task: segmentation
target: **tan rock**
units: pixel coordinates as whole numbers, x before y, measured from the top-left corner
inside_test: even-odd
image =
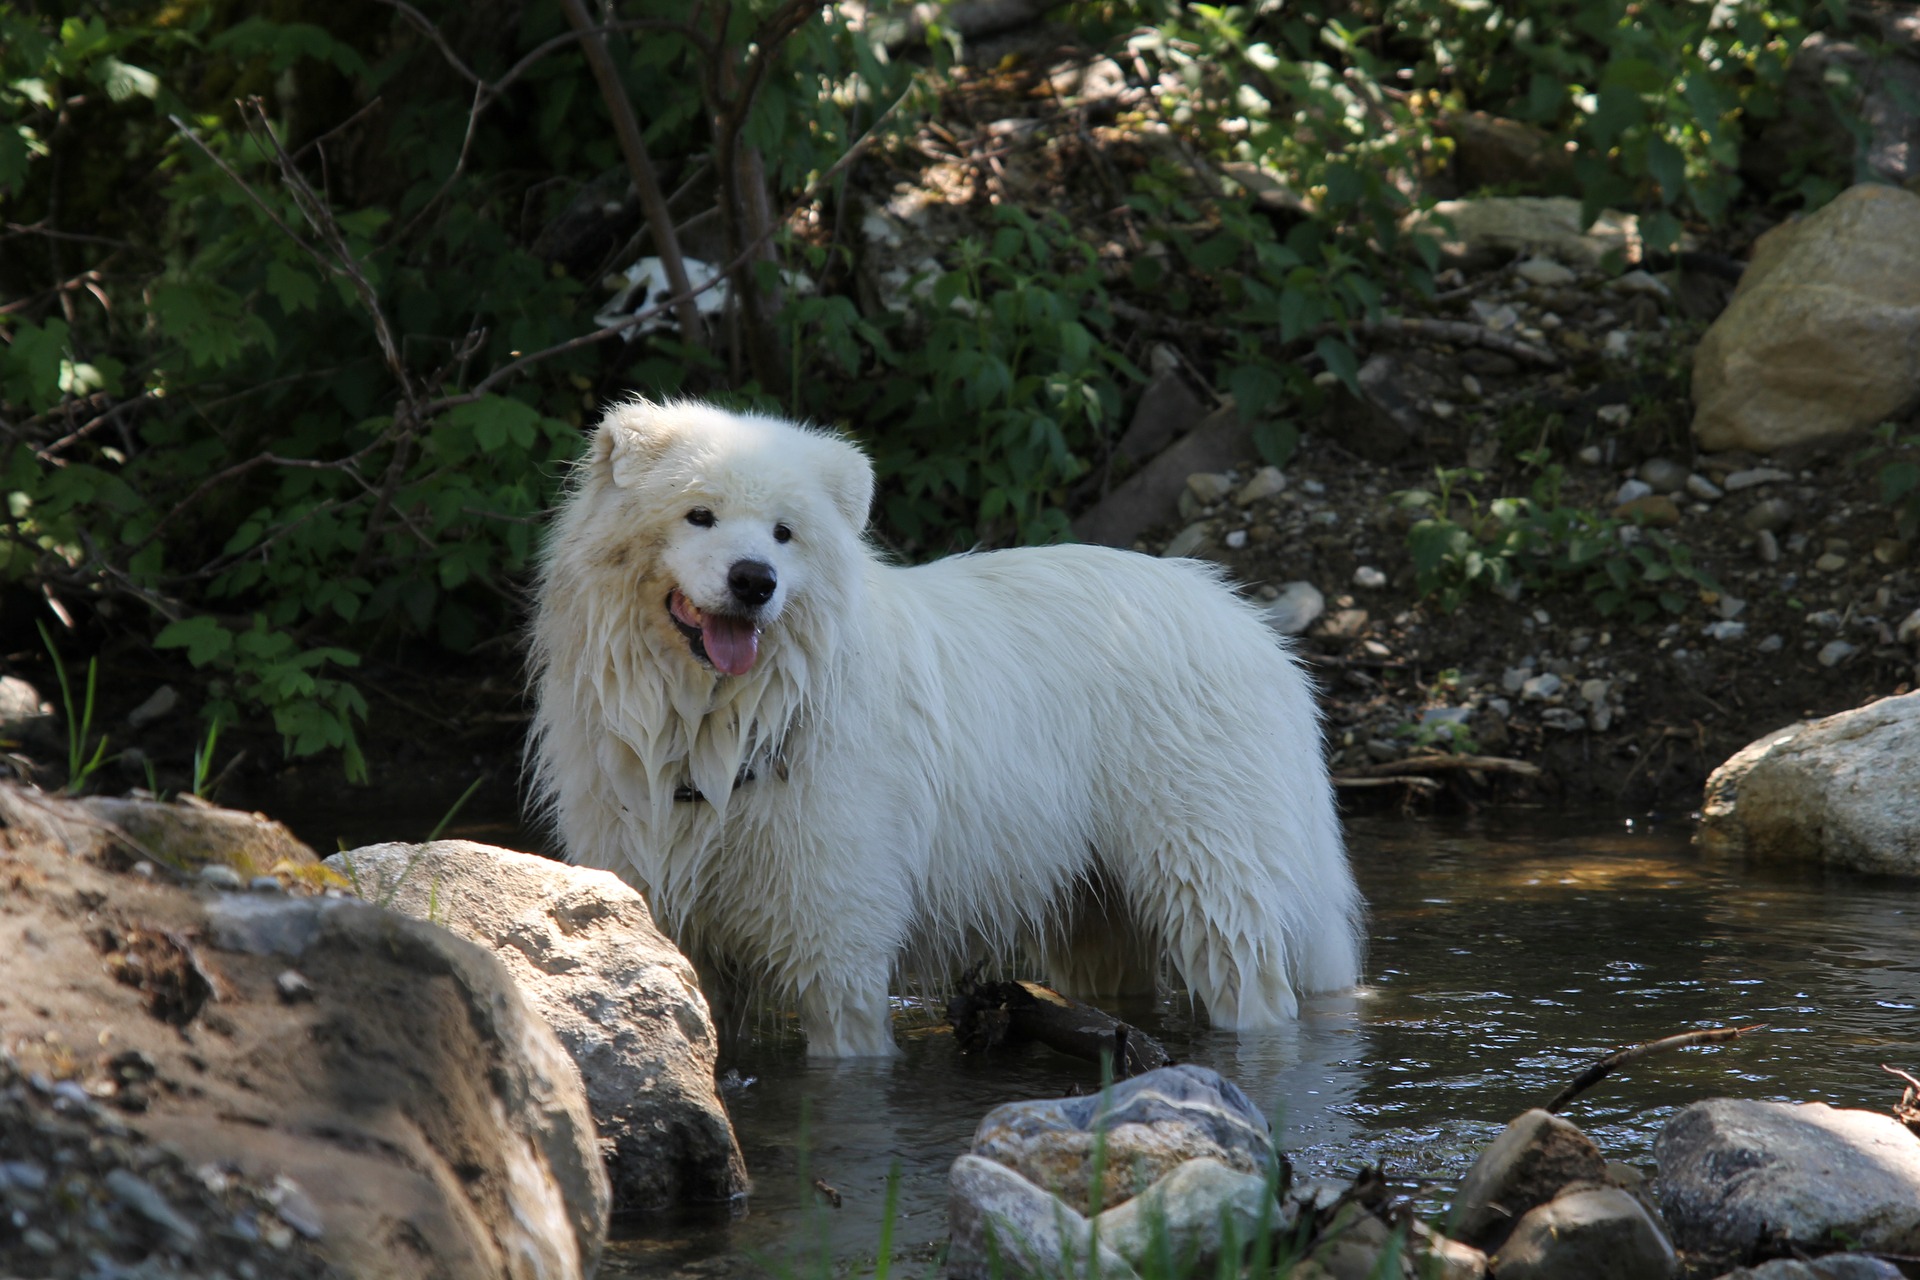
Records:
[[[1448,1235],[1483,1248],[1497,1247],[1520,1217],[1574,1183],[1599,1183],[1606,1178],[1606,1162],[1598,1149],[1582,1131],[1569,1122],[1538,1108],[1518,1116],[1481,1154],[1462,1181]]]
[[[1693,434],[1702,450],[1743,449],[1763,453],[1872,426],[1920,400],[1920,196],[1885,186],[1858,186],[1809,218],[1776,228],[1761,239],[1731,304],[1705,335],[1695,353]]]
[[[1709,777],[1702,814],[1702,841],[1708,846],[1767,860],[1805,861],[1875,873],[1920,876],[1920,692],[1887,698],[1818,721],[1796,724],[1762,737],[1735,754]]]

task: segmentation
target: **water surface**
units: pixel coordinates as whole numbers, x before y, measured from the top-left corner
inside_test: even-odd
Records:
[[[1899,1093],[1878,1062],[1920,1068],[1920,888],[1850,876],[1748,867],[1696,851],[1690,825],[1518,813],[1466,822],[1364,818],[1348,824],[1353,861],[1372,914],[1366,988],[1356,995],[1310,1001],[1297,1028],[1262,1037],[1213,1034],[1178,996],[1120,1012],[1162,1038],[1179,1058],[1220,1069],[1270,1114],[1299,1174],[1335,1176],[1372,1163],[1441,1197],[1484,1143],[1518,1111],[1544,1101],[1593,1060],[1622,1045],[1704,1027],[1770,1024],[1735,1044],[1683,1050],[1631,1065],[1565,1110],[1613,1158],[1650,1165],[1652,1142],[1667,1115],[1697,1099],[1725,1095],[1885,1108]],[[792,1029],[774,1020],[731,1065],[752,1083],[727,1096],[756,1186],[748,1214],[735,1220],[700,1214],[620,1230],[600,1274],[615,1277],[817,1272],[822,1256],[844,1271],[872,1270],[893,1169],[899,1174],[892,1253],[908,1275],[925,1275],[944,1230],[946,1169],[987,1109],[1010,1099],[1057,1096],[1098,1082],[1086,1065],[1042,1049],[964,1058],[928,1015],[902,1003],[903,1055],[885,1063],[809,1064]],[[816,1177],[841,1195],[837,1210],[809,1185]]]

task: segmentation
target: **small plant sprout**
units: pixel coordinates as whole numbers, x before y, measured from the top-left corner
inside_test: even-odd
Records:
[[[77,713],[72,688],[63,660],[44,624],[37,623],[44,644],[53,662],[63,698],[68,741],[66,794],[79,794],[94,774],[105,764],[108,739],[103,734],[90,757],[86,752],[95,706],[98,671],[98,657],[89,659],[84,699]]]

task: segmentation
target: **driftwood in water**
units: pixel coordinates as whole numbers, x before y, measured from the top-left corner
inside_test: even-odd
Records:
[[[1003,1043],[1037,1041],[1063,1053],[1097,1063],[1104,1057],[1112,1059],[1114,1077],[1119,1080],[1169,1064],[1171,1059],[1165,1048],[1147,1034],[1089,1005],[1071,999],[1039,983],[1025,981],[981,982],[978,967],[961,977],[946,1011],[962,1050],[981,1051]]]
[[[1745,1027],[1713,1029],[1679,1034],[1626,1047],[1602,1058],[1584,1071],[1560,1091],[1544,1108],[1550,1113],[1556,1113],[1586,1090],[1620,1067],[1651,1054],[1687,1047],[1728,1042],[1752,1032],[1765,1029],[1768,1025],[1763,1023]]]

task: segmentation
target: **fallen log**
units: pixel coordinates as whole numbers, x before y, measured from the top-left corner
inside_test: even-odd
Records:
[[[1172,1060],[1165,1048],[1144,1032],[1092,1006],[1070,998],[1039,983],[1027,981],[981,982],[978,966],[960,979],[946,1009],[962,1051],[979,1052],[999,1045],[1036,1041],[1065,1054],[1096,1063],[1110,1058],[1114,1079],[1122,1079],[1169,1064]]]

